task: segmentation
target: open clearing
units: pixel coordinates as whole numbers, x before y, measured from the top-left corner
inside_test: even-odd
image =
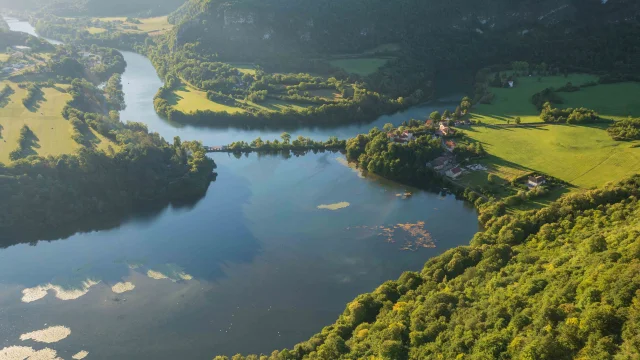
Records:
[[[539,77],[518,77],[514,88],[490,88],[489,90],[495,94],[492,104],[479,104],[474,107],[471,113],[471,119],[476,120],[480,120],[484,123],[491,124],[506,124],[508,119],[513,123],[516,117],[521,117],[522,123],[530,123],[543,122],[539,117],[540,113],[532,103],[531,98],[534,94],[550,87],[557,88],[564,86],[568,82],[572,82],[573,85],[578,86],[591,81],[598,81],[598,76],[579,74],[572,74],[565,78],[564,76],[550,76],[544,77],[539,81]],[[558,105],[558,107],[568,107],[569,103]],[[564,98],[568,93],[559,93],[560,96]],[[597,110],[595,106],[589,106]],[[576,106],[576,103],[570,105]],[[578,94],[581,92],[571,93]]]
[[[255,75],[256,72],[255,65],[250,63],[230,63],[228,64],[239,70],[242,74],[246,74]]]
[[[376,72],[383,66],[387,63],[389,59],[383,58],[349,58],[347,59],[341,59],[331,60],[330,63],[332,66],[341,68],[347,72],[355,74],[362,76],[367,76]]]
[[[612,140],[606,131],[607,124],[583,125],[543,125],[537,110],[530,100],[533,94],[549,87],[559,88],[569,82],[576,86],[598,80],[594,75],[545,76],[541,81],[536,77],[519,77],[516,87],[507,89],[491,88],[496,96],[492,105],[482,104],[475,106],[471,113],[471,119],[483,121],[482,125],[463,130],[469,137],[482,143],[490,156],[480,162],[488,167],[489,171],[508,181],[532,172],[541,172],[565,181],[579,188],[589,188],[602,186],[608,182],[620,180],[640,171],[640,146],[640,142],[617,142]],[[636,100],[640,90],[640,83],[617,83],[588,87],[572,93],[558,92],[565,102],[557,107],[586,107],[596,110],[605,118],[619,119],[628,116],[640,116],[640,103]],[[487,185],[487,172],[478,172],[465,175],[461,180],[465,185]],[[521,117],[523,124],[534,123],[538,126],[527,126],[509,127],[503,126],[509,119],[513,125],[516,116]],[[543,198],[539,205],[544,204]],[[554,196],[548,196],[551,201]]]
[[[91,27],[87,28],[87,31],[92,34],[97,34],[102,33],[107,31],[107,30],[103,28],[94,27]]]
[[[617,142],[612,140],[602,126],[547,125],[542,127],[520,127],[514,128],[477,126],[465,132],[468,136],[483,143],[486,150],[492,155],[483,161],[502,177],[508,179],[533,171],[543,172],[581,188],[588,188],[601,186],[611,181],[617,181],[640,171],[640,148],[632,148],[640,142]]]
[[[118,26],[118,30],[126,32],[132,32],[137,33],[144,32],[150,35],[158,35],[172,29],[173,25],[168,22],[168,16],[160,16],[162,17],[144,18],[137,18],[142,23],[138,24],[129,22],[126,21],[127,17],[95,17],[94,20],[98,20],[106,22],[121,21],[123,22],[122,26]],[[95,34],[107,31],[106,29],[94,27],[86,28],[90,33]],[[124,26],[133,27],[132,29],[123,28]]]
[[[209,100],[205,92],[188,85],[184,85],[173,91],[173,96],[167,99],[170,105],[174,106],[176,109],[185,113],[190,113],[196,110],[233,113],[246,112],[243,108],[227,105]],[[267,98],[264,102],[256,103],[243,100],[236,100],[239,102],[261,111],[278,112],[290,109],[298,111],[306,108],[303,104],[299,104],[271,98]]]
[[[208,110],[216,112],[226,112],[231,113],[244,112],[244,110],[240,108],[214,102],[208,99],[206,93],[190,86],[184,85],[175,90],[172,97],[168,99],[169,103],[174,106],[178,110],[187,113],[193,112],[197,110]]]
[[[20,89],[16,83],[5,81],[0,82],[0,87],[9,84],[15,92],[10,96],[8,101],[4,107],[0,107],[0,162],[9,164],[9,153],[18,147],[18,140],[21,129],[26,123],[36,136],[36,144],[32,149],[34,154],[45,156],[50,155],[58,155],[73,152],[81,146],[71,139],[71,127],[61,114],[63,108],[71,96],[65,92],[62,92],[55,88],[42,88],[44,95],[33,109],[28,109],[23,105],[22,100],[26,94],[26,89]],[[97,139],[99,149],[106,149],[111,142],[107,139],[92,130],[93,134]],[[67,85],[57,84],[57,88],[63,88]]]
[[[626,83],[604,84],[593,87],[588,87],[572,93],[558,93],[566,102],[561,107],[584,107],[591,108],[599,112],[602,117],[617,119],[625,118],[629,116],[640,117],[640,83],[628,82]]]
[[[333,101],[334,100],[342,100],[342,96],[339,92],[334,89],[315,89],[313,90],[308,90],[308,91],[310,95],[315,97],[316,96],[324,99]]]

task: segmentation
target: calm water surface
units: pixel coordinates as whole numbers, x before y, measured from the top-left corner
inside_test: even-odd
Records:
[[[109,230],[76,234],[64,239],[11,246],[0,250],[0,349],[15,345],[55,349],[64,360],[81,350],[89,351],[88,359],[209,359],[218,354],[233,354],[239,351],[265,353],[301,342],[335,320],[348,301],[390,279],[396,279],[404,270],[419,270],[427,259],[457,245],[466,244],[479,227],[474,210],[452,197],[425,192],[361,174],[345,164],[344,155],[326,152],[298,157],[214,154],[219,174],[203,199],[188,208],[167,208],[157,214],[134,217]],[[125,52],[128,68],[123,77],[127,106],[122,118],[143,122],[169,140],[175,135],[214,144],[278,136],[280,131],[253,131],[176,127],[155,116],[151,99],[161,83],[146,58]],[[56,325],[67,326],[72,333],[61,341],[48,344],[19,339],[22,334]],[[370,129],[370,125],[323,129],[302,129],[293,133],[322,139],[330,135],[345,137]],[[377,120],[376,124],[402,121],[431,112],[428,106]],[[122,294],[111,289],[117,282],[130,282],[136,288]],[[320,206],[342,203],[342,208],[331,210]],[[13,29],[20,29],[26,23],[9,22]],[[53,288],[44,296],[36,287]],[[406,191],[414,192],[408,199],[398,196]],[[89,288],[89,282],[100,282]]]

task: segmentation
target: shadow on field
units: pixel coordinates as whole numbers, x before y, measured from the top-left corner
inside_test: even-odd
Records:
[[[179,101],[183,99],[183,97],[179,95],[176,94],[176,91],[189,92],[191,91],[184,85],[181,85],[167,96],[167,101],[170,105],[174,106],[178,104]]]
[[[38,149],[42,146],[39,145],[39,138],[32,131],[26,136],[25,145],[22,151],[22,157],[26,157],[32,155],[37,155],[37,152],[33,149]]]
[[[38,88],[38,89],[35,96],[34,96],[29,104],[24,106],[31,112],[36,112],[39,108],[40,110],[40,103],[43,102],[47,101],[42,90]]]

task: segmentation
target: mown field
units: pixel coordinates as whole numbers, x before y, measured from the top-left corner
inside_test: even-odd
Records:
[[[144,18],[139,18],[140,24],[132,23],[126,21],[127,17],[97,17],[92,19],[108,22],[122,21],[124,26],[118,26],[118,30],[126,32],[144,32],[153,35],[159,35],[171,29],[174,26],[168,22],[168,16],[160,16],[162,17]],[[96,27],[86,28],[90,33],[95,34],[107,31],[107,29]],[[123,27],[125,26],[130,26],[138,29],[128,29]]]
[[[256,72],[255,65],[250,63],[230,63],[228,64],[239,70],[242,74],[246,74],[255,75]]]
[[[0,88],[8,84],[14,89],[15,93],[10,96],[8,100],[0,104],[0,162],[9,164],[9,153],[17,148],[20,130],[26,123],[36,136],[35,145],[32,149],[34,155],[58,155],[72,152],[79,148],[78,144],[71,139],[71,127],[61,114],[63,107],[72,96],[63,91],[66,85],[59,84],[54,88],[42,88],[44,96],[38,100],[37,104],[33,109],[28,109],[23,105],[22,101],[27,91],[19,88],[15,82],[1,81]],[[94,132],[94,134],[99,141],[98,148],[106,149],[111,142],[107,139]]]
[[[512,124],[517,116],[521,117],[522,123],[533,123],[542,122],[539,116],[540,112],[536,108],[531,102],[531,97],[536,93],[550,87],[557,88],[564,86],[568,81],[577,86],[592,81],[598,81],[598,76],[579,74],[572,74],[567,77],[561,76],[548,76],[541,79],[537,77],[518,77],[517,84],[514,88],[490,88],[490,91],[494,93],[495,97],[492,104],[479,104],[475,106],[471,114],[471,119],[478,120],[488,124],[506,124],[508,119]],[[574,101],[573,107],[578,105],[579,101]],[[570,93],[559,93],[563,97]]]
[[[198,110],[208,110],[218,112],[224,111],[230,113],[244,112],[244,110],[240,108],[214,102],[208,99],[206,93],[187,85],[183,85],[173,91],[173,96],[168,99],[170,105],[173,105],[176,109],[185,113],[189,113]]]
[[[529,100],[532,94],[549,86],[560,87],[570,80],[575,86],[594,79],[590,75],[573,75],[568,77],[549,77],[540,82],[534,78],[521,79],[519,87],[511,89],[496,89],[496,101],[490,105],[478,105],[472,112],[472,119],[481,119],[484,124],[463,131],[471,138],[482,143],[490,156],[481,162],[489,166],[491,172],[506,180],[510,180],[531,172],[542,172],[567,182],[577,188],[587,188],[598,187],[610,182],[619,180],[640,171],[640,146],[640,142],[614,142],[606,132],[607,124],[587,125],[551,125],[507,127],[499,125],[519,115],[524,123],[540,123],[539,114]],[[640,116],[640,105],[636,99],[640,91],[640,83],[619,83],[586,88],[574,93],[559,93],[565,101],[560,107],[587,107],[597,110],[603,117],[616,118],[630,116]],[[474,185],[486,184],[486,173],[481,172],[467,175],[462,180]]]
[[[183,85],[176,89],[171,97],[167,99],[170,105],[174,106],[176,109],[186,113],[190,113],[199,110],[208,110],[216,112],[226,112],[231,113],[246,112],[243,108],[232,106],[212,101],[207,98],[206,92],[197,89],[188,85]],[[282,111],[289,109],[298,111],[306,108],[298,104],[276,99],[269,99],[260,103],[256,103],[243,100],[238,100],[238,102],[246,104],[257,110],[276,112]]]

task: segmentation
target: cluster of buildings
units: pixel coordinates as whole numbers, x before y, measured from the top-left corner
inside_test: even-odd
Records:
[[[397,134],[397,133],[392,131],[387,133],[388,138],[392,141],[394,142],[401,143],[407,143],[412,140],[414,139],[414,135],[411,133],[407,131],[402,132],[401,134]]]

